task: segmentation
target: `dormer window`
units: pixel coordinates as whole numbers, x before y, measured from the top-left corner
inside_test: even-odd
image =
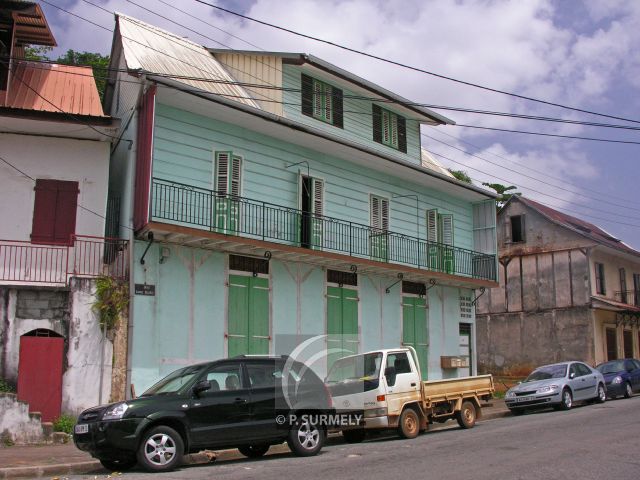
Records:
[[[395,113],[374,104],[372,105],[373,123],[373,140],[377,142],[405,153],[407,152],[406,133],[406,119]]]
[[[301,79],[302,93],[302,113],[306,115],[338,127],[343,129],[343,94],[342,90],[327,83],[311,77],[302,73]]]

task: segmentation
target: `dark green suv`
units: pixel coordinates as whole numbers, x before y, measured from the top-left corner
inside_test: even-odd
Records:
[[[308,420],[317,413],[328,412],[331,408],[331,396],[318,376],[304,365],[284,357],[255,357],[247,356],[190,366],[173,372],[135,399],[87,409],[79,417],[74,433],[75,445],[101,461],[106,468],[121,471],[132,467],[137,463],[148,471],[167,471],[180,465],[184,454],[210,449],[238,448],[241,453],[249,457],[263,456],[271,445],[286,441],[293,452],[301,456],[315,455],[322,449],[326,436],[326,429]]]

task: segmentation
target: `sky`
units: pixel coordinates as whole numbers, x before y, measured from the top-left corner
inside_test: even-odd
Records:
[[[205,0],[258,19],[445,76],[541,100],[640,122],[640,1],[616,0],[393,0]],[[477,185],[486,182],[514,185],[526,196],[597,225],[633,247],[640,249],[639,145],[610,143],[493,131],[457,126],[422,127],[422,145],[447,167],[466,171]],[[333,63],[418,103],[640,127],[639,123],[591,115],[483,90],[385,63],[220,12],[195,0],[90,0],[46,0],[112,31],[114,25],[113,11],[122,12],[212,48],[258,49],[309,53]],[[433,109],[459,124],[545,133],[640,142],[640,131],[527,120]],[[43,8],[58,43],[53,58],[69,49],[109,54],[113,33],[43,3]]]

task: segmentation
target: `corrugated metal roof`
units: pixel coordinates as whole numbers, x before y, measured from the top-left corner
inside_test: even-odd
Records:
[[[640,256],[640,252],[632,248],[620,240],[612,236],[598,226],[564,213],[525,197],[519,196],[514,196],[511,200],[519,201],[542,214],[554,222],[566,228],[568,228],[602,245],[629,253],[635,255]]]
[[[423,148],[421,150],[421,160],[422,166],[452,178],[456,177],[448,171],[443,165],[438,162],[434,156],[429,152]]]
[[[116,19],[120,31],[126,63],[129,69],[138,70],[171,76],[173,80],[209,93],[225,96],[230,99],[256,108],[260,108],[243,87],[236,85],[237,80],[232,77],[207,49],[202,46],[154,26],[117,12]],[[176,78],[181,76],[191,78]],[[189,79],[198,78],[203,80]]]
[[[91,67],[61,65],[57,64],[48,64],[22,61],[16,63],[11,73],[11,81],[5,106],[11,108],[55,112],[62,112],[70,114],[105,117],[102,108]]]
[[[10,14],[14,24],[14,38],[15,44],[19,46],[26,45],[36,45],[57,46],[55,39],[50,29],[45,16],[40,5],[34,2],[20,1],[12,0],[14,1],[0,1],[0,8],[3,14]]]

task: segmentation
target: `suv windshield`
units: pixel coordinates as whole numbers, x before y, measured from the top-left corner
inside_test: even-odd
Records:
[[[379,376],[382,359],[382,353],[377,352],[364,355],[360,355],[345,357],[336,361],[333,365],[327,377],[327,383],[337,383],[350,380],[373,380],[378,378]]]
[[[141,396],[146,396],[162,394],[175,393],[179,391],[192,380],[194,376],[200,373],[204,367],[201,365],[197,365],[188,367],[175,371],[162,379],[143,393]]]
[[[617,373],[625,370],[624,361],[622,360],[615,360],[617,361],[608,362],[598,366],[597,369],[603,374]]]
[[[563,378],[566,376],[567,368],[567,364],[562,364],[560,365],[550,365],[541,367],[533,371],[524,381],[525,383],[534,381],[543,380],[554,378]]]

